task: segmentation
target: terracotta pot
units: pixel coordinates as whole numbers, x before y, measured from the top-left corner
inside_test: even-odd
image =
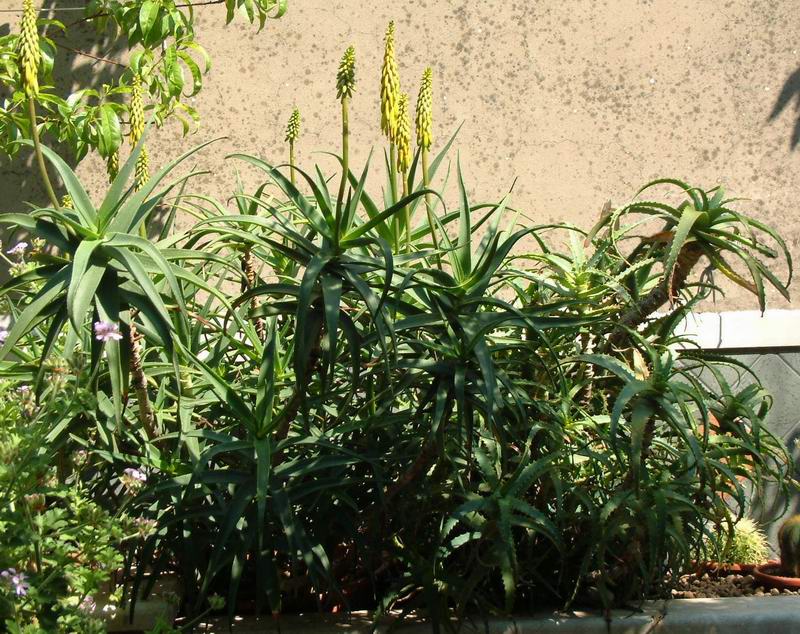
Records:
[[[757,564],[728,564],[711,561],[697,563],[697,574],[701,575],[704,573],[708,573],[712,575],[722,576],[726,576],[734,574],[740,574],[742,575],[753,574]]]
[[[757,582],[764,586],[779,589],[800,590],[800,577],[789,577],[781,576],[781,570],[780,563],[775,561],[757,566],[753,574]]]

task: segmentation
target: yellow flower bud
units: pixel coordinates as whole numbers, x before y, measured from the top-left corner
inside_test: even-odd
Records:
[[[135,146],[141,138],[145,128],[145,115],[141,80],[138,76],[134,76],[132,83],[132,87],[130,107],[130,140],[132,145]]]
[[[411,129],[409,113],[409,98],[408,94],[402,93],[399,98],[397,115],[398,123],[397,137],[396,141],[397,145],[397,169],[399,173],[403,174],[408,171],[411,163]]]
[[[65,194],[62,198],[61,203],[61,207],[67,209],[73,209],[74,207],[73,201],[71,196],[69,194]]]
[[[354,91],[356,81],[355,70],[355,49],[351,45],[345,52],[342,58],[337,75],[337,96],[340,100],[351,97]]]
[[[115,150],[107,160],[107,173],[109,177],[109,180],[113,181],[118,174],[119,170],[119,150]]]
[[[392,142],[396,141],[398,122],[398,106],[400,87],[399,74],[394,51],[394,21],[388,24],[385,39],[385,51],[381,76],[381,129]]]
[[[39,36],[37,28],[37,12],[32,0],[23,0],[23,13],[21,21],[21,34],[19,40],[19,54],[20,68],[25,92],[28,97],[34,98],[39,94],[38,73],[41,60],[41,52],[39,44]]]
[[[431,68],[426,68],[423,74],[421,85],[416,106],[416,125],[417,145],[425,150],[429,150],[432,144],[432,72]]]
[[[299,138],[300,130],[301,118],[299,109],[295,108],[291,115],[287,125],[286,131],[285,142],[294,143]]]
[[[143,146],[136,163],[135,170],[135,189],[138,191],[149,179],[149,160],[147,148]]]

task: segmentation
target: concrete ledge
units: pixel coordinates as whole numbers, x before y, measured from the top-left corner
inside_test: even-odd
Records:
[[[758,311],[737,311],[714,313],[691,313],[678,328],[677,332],[686,336],[703,349],[783,348],[800,346],[800,310],[768,310],[763,315]]]
[[[552,613],[514,619],[492,619],[486,624],[479,621],[464,625],[461,631],[471,634],[718,634],[729,632],[740,634],[788,634],[800,632],[800,596],[776,596],[772,597],[746,597],[711,599],[688,599],[648,602],[637,612],[619,610],[612,612],[610,623],[596,612]],[[285,634],[366,634],[372,633],[370,621],[364,613],[355,613],[348,619],[326,615],[289,616],[274,620],[270,618],[237,618],[231,631],[235,634],[260,634],[270,632]],[[223,634],[228,631],[226,619],[220,619],[202,625],[195,631],[207,634]],[[423,623],[412,623],[393,630],[405,634],[423,634],[431,631],[430,626]],[[386,634],[388,627],[379,627],[376,632]]]

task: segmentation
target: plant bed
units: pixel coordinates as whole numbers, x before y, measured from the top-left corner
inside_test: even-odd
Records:
[[[796,588],[782,587],[778,588],[765,582],[762,575],[756,574],[744,574],[732,573],[724,575],[716,575],[708,573],[700,575],[693,574],[682,576],[675,587],[671,592],[672,597],[676,599],[691,599],[728,598],[750,596],[760,597],[762,596],[795,595],[799,594]],[[769,565],[765,565],[760,568],[765,568]]]

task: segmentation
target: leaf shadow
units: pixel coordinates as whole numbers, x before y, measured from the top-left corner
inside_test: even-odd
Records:
[[[794,109],[797,114],[797,120],[795,121],[790,140],[790,146],[793,151],[800,143],[800,68],[799,68],[789,75],[774,105],[769,117],[769,121],[773,121],[777,119],[784,110],[794,101]]]

